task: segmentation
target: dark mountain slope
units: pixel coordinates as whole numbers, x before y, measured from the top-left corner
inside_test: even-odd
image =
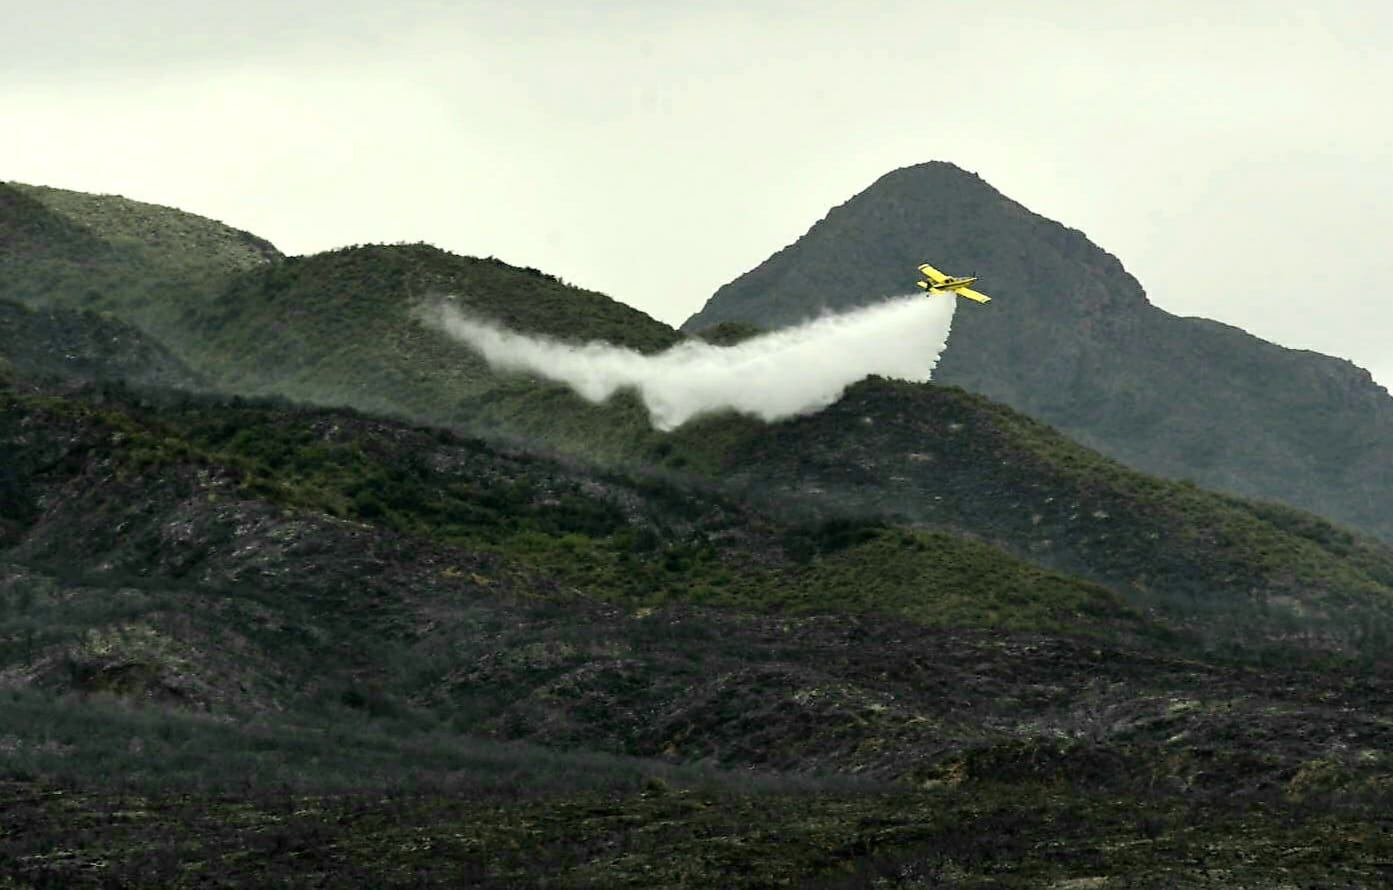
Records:
[[[1387,855],[1388,678],[1306,660],[1299,642],[1263,668],[1197,659],[1183,634],[1167,635],[1094,584],[1028,568],[983,543],[877,523],[791,524],[724,498],[653,478],[600,472],[357,414],[101,387],[63,393],[18,383],[0,398],[0,679],[6,706],[0,733],[0,882],[56,886],[187,886],[218,878],[257,885],[303,879],[307,871],[364,886],[556,883],[560,886],[781,886],[817,879],[854,887],[877,875],[921,876],[936,883],[1028,887],[1109,876],[1197,887],[1318,882],[1334,869],[1355,886],[1374,886]],[[1352,547],[1349,558],[1373,570],[1375,556]]]
[[[829,513],[896,515],[910,522],[970,533],[1045,566],[1099,580],[1139,606],[1156,608],[1213,641],[1241,639],[1247,648],[1300,637],[1309,645],[1342,649],[1390,637],[1389,610],[1393,608],[1393,548],[1283,506],[1239,500],[1133,471],[1005,407],[954,388],[872,379],[853,386],[841,400],[815,415],[768,425],[737,419],[713,420],[675,433],[678,455],[708,447],[709,473],[752,494],[793,494]]]
[[[5,610],[0,618],[0,680],[59,691],[103,692],[232,714],[315,709],[325,696],[371,689],[386,703],[467,719],[470,732],[652,757],[670,749],[693,761],[719,750],[725,762],[901,773],[920,759],[909,752],[925,731],[902,706],[864,727],[889,736],[871,752],[848,744],[862,733],[835,720],[814,731],[796,719],[772,719],[755,740],[723,722],[728,713],[775,708],[784,693],[829,688],[809,710],[835,716],[886,698],[872,667],[885,653],[857,653],[850,664],[827,665],[821,651],[846,649],[848,630],[808,616],[832,614],[919,638],[910,628],[1000,629],[1168,647],[1179,641],[1094,584],[1035,569],[984,544],[873,525],[788,526],[731,502],[652,479],[630,478],[497,450],[483,443],[338,412],[288,410],[102,389],[63,397],[0,392],[0,462],[10,473],[0,513],[7,521],[0,561]],[[764,640],[781,621],[804,627],[774,660]],[[855,589],[870,564],[897,569]],[[750,688],[731,688],[731,673],[756,679]],[[695,608],[703,602],[722,603],[725,614]]]
[[[153,386],[192,387],[200,385],[201,379],[160,344],[138,329],[107,314],[52,308],[34,310],[8,300],[0,300],[0,361],[7,362],[13,371],[28,376],[47,376],[64,378],[122,380]]]
[[[998,299],[989,308],[963,304],[934,380],[964,386],[1044,420],[1083,442],[1142,469],[1245,495],[1281,500],[1393,540],[1393,399],[1362,370],[1343,360],[1274,346],[1223,324],[1172,316],[1149,304],[1139,284],[1110,256],[1078,232],[1032,213],[972,175],[943,162],[896,170],[832,212],[795,243],[721,289],[683,328],[693,330],[733,320],[772,328],[793,323],[826,308],[842,309],[913,290],[914,266],[925,260],[953,273],[986,275],[982,289]]]

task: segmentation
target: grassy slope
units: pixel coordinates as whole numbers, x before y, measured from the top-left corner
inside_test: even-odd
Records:
[[[34,200],[55,214],[81,227],[107,243],[146,256],[152,266],[175,272],[220,269],[231,272],[251,268],[283,257],[268,241],[251,234],[182,210],[136,201],[113,195],[101,195],[10,182],[9,187]]]
[[[1068,582],[1054,589],[1063,600],[1035,601],[1033,592],[1062,579],[1015,559],[1002,561],[1000,545],[1024,557],[1102,581],[1138,606],[1157,607],[1225,645],[1271,643],[1294,637],[1316,649],[1349,652],[1384,646],[1393,627],[1393,551],[1295,511],[1231,499],[1134,473],[1005,408],[958,391],[882,382],[863,384],[827,413],[773,427],[735,421],[750,437],[721,442],[723,482],[799,490],[821,485],[824,492],[799,509],[855,516],[870,511],[984,536],[993,548],[936,532],[898,530],[856,520],[828,530],[796,524],[741,547],[714,545],[748,520],[734,502],[713,499],[707,504],[669,481],[622,482],[631,499],[670,504],[677,514],[652,520],[653,529],[687,529],[658,548],[647,527],[621,522],[616,507],[573,480],[532,518],[539,526],[502,522],[496,505],[535,494],[534,489],[489,490],[430,471],[431,436],[364,424],[350,440],[327,445],[294,414],[246,408],[170,414],[174,454],[188,450],[250,461],[265,490],[296,505],[470,546],[489,546],[584,585],[595,595],[651,604],[671,599],[748,606],[757,603],[847,609],[853,602],[938,623],[948,614],[975,624],[1038,628],[1106,602]],[[913,406],[902,423],[859,424],[859,416],[889,416],[878,402]],[[757,553],[776,549],[792,560],[767,572]],[[903,597],[935,590],[930,606]],[[704,447],[717,437],[696,434]]]
[[[520,566],[534,566],[594,597],[641,605],[677,601],[722,603],[740,608],[886,612],[937,625],[1065,628],[1088,615],[1136,623],[1137,619],[1101,588],[1032,567],[991,547],[949,535],[896,530],[878,523],[793,524],[767,519],[732,501],[655,477],[633,477],[496,451],[482,442],[345,415],[237,405],[200,397],[151,411],[21,396],[8,401],[9,423],[77,424],[98,449],[140,472],[175,461],[229,467],[241,475],[240,490],[287,506],[496,554]],[[89,522],[104,522],[117,504],[84,507]],[[40,458],[14,451],[10,459],[17,468]],[[872,565],[882,570],[872,579],[856,582]],[[119,449],[97,444],[107,437],[120,437]],[[160,549],[134,558],[162,559]],[[93,528],[93,542],[111,534]]]
[[[28,303],[52,302],[52,294],[63,293],[74,302],[88,300],[106,272],[119,276],[128,276],[137,264],[134,258],[116,249],[77,223],[51,210],[26,192],[5,184],[0,184],[0,260],[4,273],[0,280],[0,296]]]
[[[457,257],[423,245],[369,246],[286,260],[262,240],[190,214],[116,198],[0,183],[0,297],[29,305],[105,310],[154,334],[180,359],[206,373],[218,387],[246,393],[276,394],[404,416],[508,430],[551,443],[582,442],[595,453],[613,457],[632,451],[626,440],[645,426],[631,403],[596,411],[565,389],[520,378],[494,379],[475,356],[422,323],[416,311],[432,298],[453,294],[458,304],[514,328],[569,339],[602,339],[650,352],[682,339],[675,331],[601,295],[568,286],[535,270],[514,268],[497,261]]]
[[[766,427],[738,420],[711,421],[683,434],[675,454],[721,443],[698,459],[728,483],[754,493],[812,494],[829,509],[897,515],[913,522],[968,531],[1048,566],[1100,580],[1139,606],[1161,608],[1220,638],[1247,632],[1247,642],[1305,637],[1308,644],[1335,649],[1386,644],[1393,629],[1393,548],[1292,509],[1213,494],[1189,484],[1166,481],[1128,469],[1003,406],[955,389],[876,380],[858,384],[839,402],[819,414]]]
[[[173,346],[174,325],[183,308],[216,292],[230,275],[280,259],[279,251],[260,238],[192,214],[113,196],[101,196],[14,183],[0,183],[0,297],[28,305],[109,311]]]
[[[174,344],[188,360],[214,371],[228,388],[244,392],[271,393],[440,422],[463,423],[537,434],[539,440],[560,444],[569,440],[613,455],[623,450],[622,437],[642,428],[633,412],[619,404],[597,411],[564,388],[517,377],[496,378],[476,355],[424,322],[420,312],[445,297],[457,307],[517,330],[573,341],[602,340],[646,352],[658,351],[682,339],[677,333],[637,311],[592,292],[574,288],[536,270],[514,268],[498,261],[455,256],[423,244],[350,248],[287,262],[239,277],[210,304],[193,308],[182,321],[186,334]],[[630,419],[614,430],[615,412]],[[542,430],[533,425],[536,416],[548,418]]]

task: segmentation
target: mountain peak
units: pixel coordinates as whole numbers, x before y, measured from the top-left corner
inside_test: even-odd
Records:
[[[932,160],[895,169],[879,177],[865,192],[869,192],[881,187],[898,188],[912,188],[922,184],[938,186],[960,187],[967,184],[971,184],[997,195],[1001,194],[973,171],[968,170],[950,162],[938,160]]]
[[[740,321],[770,327],[792,324],[827,311],[842,311],[890,296],[915,292],[916,265],[928,261],[953,274],[982,274],[984,291],[1012,299],[1013,311],[1063,316],[1092,315],[1102,308],[1136,308],[1148,304],[1141,287],[1116,260],[1077,231],[1034,213],[999,192],[978,175],[947,162],[933,161],[893,170],[829,213],[796,242],[773,255],[763,264],[719,289],[705,307],[682,326],[695,331],[725,321]]]

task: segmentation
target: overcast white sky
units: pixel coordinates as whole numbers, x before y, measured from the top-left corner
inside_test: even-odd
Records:
[[[1393,4],[1382,0],[1172,0],[964,0],[657,3],[554,0],[499,2],[220,0],[0,0],[0,178],[112,194],[181,207],[263,235],[291,254],[362,242],[427,241],[456,252],[538,267],[679,324],[723,284],[798,237],[817,219],[891,169],[932,159],[958,163],[1033,210],[1080,230],[1123,261],[1163,309],[1228,321],[1279,343],[1349,357],[1393,387]]]

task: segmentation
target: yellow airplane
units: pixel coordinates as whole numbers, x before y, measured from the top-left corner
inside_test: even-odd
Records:
[[[947,275],[927,264],[922,264],[917,269],[928,279],[915,282],[930,294],[951,293],[984,304],[990,302],[991,298],[968,287],[977,281],[977,277],[955,277]]]

